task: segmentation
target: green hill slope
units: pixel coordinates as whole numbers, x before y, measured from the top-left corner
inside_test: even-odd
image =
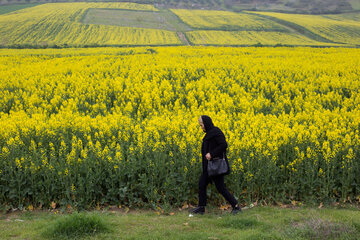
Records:
[[[332,46],[360,46],[360,13],[355,13],[323,15],[286,14],[282,13],[251,11],[236,12],[213,10],[197,10],[157,8],[150,4],[120,3],[81,3],[52,3],[37,5],[23,5],[30,7],[9,12],[9,6],[0,6],[0,10],[6,8],[8,13],[0,14],[0,47],[34,47],[63,46],[77,47],[96,46],[133,46],[196,45],[237,45],[241,46],[256,45]]]
[[[150,5],[143,5],[131,3],[55,3],[51,4],[45,4],[31,8],[28,8],[0,16],[0,45],[7,46],[16,44],[21,45],[68,45],[73,46],[96,45],[177,45],[181,43],[175,32],[159,29],[152,29],[128,27],[111,26],[100,24],[83,24],[81,21],[88,9],[98,8],[105,9],[125,9],[143,12],[156,11],[154,7]]]

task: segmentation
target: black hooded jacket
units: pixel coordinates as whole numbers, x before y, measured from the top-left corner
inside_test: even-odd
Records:
[[[202,154],[202,161],[203,173],[207,175],[207,165],[208,161],[205,157],[207,153],[210,153],[211,157],[214,158],[218,157],[221,158],[224,154],[229,171],[224,174],[228,174],[230,173],[230,169],[228,161],[226,154],[226,150],[228,146],[223,133],[218,127],[215,127],[210,117],[205,115],[201,116],[205,128],[206,134],[203,139],[201,150]]]

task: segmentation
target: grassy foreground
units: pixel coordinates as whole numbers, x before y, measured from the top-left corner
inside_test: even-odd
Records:
[[[304,208],[255,207],[244,211],[236,216],[230,215],[228,211],[221,211],[217,209],[211,209],[203,216],[189,217],[186,210],[173,212],[166,215],[160,215],[153,211],[114,211],[83,213],[103,222],[109,230],[93,235],[87,235],[83,239],[360,239],[360,218],[359,209],[354,207],[338,209],[330,208]],[[18,213],[4,214],[0,215],[0,239],[48,239],[46,233],[64,219],[70,216],[55,214],[55,212],[16,212]],[[57,235],[56,239],[66,238]]]

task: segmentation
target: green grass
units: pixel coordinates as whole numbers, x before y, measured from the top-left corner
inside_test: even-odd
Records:
[[[360,10],[360,0],[350,0],[349,2],[354,10]]]
[[[26,8],[27,8],[33,7],[41,4],[37,3],[33,3],[31,4],[18,4],[8,5],[0,6],[0,15],[3,14],[9,13],[15,11]]]
[[[56,239],[63,238],[78,238],[88,236],[93,236],[100,233],[109,231],[109,228],[100,216],[101,215],[95,214],[76,213],[57,219],[55,223],[51,225],[44,231],[43,236],[50,238]]]
[[[171,31],[175,30],[172,24],[168,23],[164,17],[159,14],[159,12],[145,11],[122,10],[118,9],[89,9],[86,14],[82,21],[83,23],[88,24],[98,24],[119,26],[126,27],[147,28],[158,29],[171,30]]]
[[[337,14],[323,15],[323,16],[327,18],[339,21],[352,21],[359,22],[360,20],[360,12],[354,12],[352,13],[341,14]],[[359,4],[360,2],[360,0],[359,0]]]
[[[162,9],[159,11],[147,11],[133,10],[111,9],[89,9],[86,13],[82,20],[82,23],[89,24],[98,24],[119,26],[128,27],[145,28],[160,29],[172,31],[183,32],[188,31],[193,29],[186,24],[181,21],[174,13],[167,9]]]
[[[141,11],[113,9],[89,9],[86,13],[81,22],[87,24],[95,24],[110,25],[126,27],[144,28],[157,29],[167,30],[176,32],[183,45],[190,45],[190,44],[184,32],[192,30],[190,26],[181,21],[181,19],[168,9],[161,9],[155,12],[151,11]]]
[[[175,211],[173,215],[158,215],[155,211],[133,210],[127,213],[123,211],[112,211],[85,213],[79,215],[95,218],[97,222],[101,222],[110,230],[89,235],[64,236],[63,231],[56,236],[60,239],[109,239],[355,239],[360,239],[360,218],[359,209],[354,207],[341,209],[329,208],[298,208],[256,207],[244,211],[240,214],[233,216],[226,211],[222,211],[213,208],[207,211],[206,215],[189,217],[187,211]],[[74,222],[72,216],[55,214],[48,212],[26,212],[0,215],[0,239],[48,239],[48,232],[52,229],[59,229],[59,226],[66,226],[70,222]],[[87,220],[82,222],[79,226],[90,226]]]
[[[180,18],[171,11],[168,9],[159,9],[160,14],[167,20],[169,24],[173,25],[174,29],[178,32],[184,32],[192,30],[192,28],[181,20]]]

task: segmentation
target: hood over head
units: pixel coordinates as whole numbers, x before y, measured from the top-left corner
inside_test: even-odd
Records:
[[[209,132],[213,127],[214,129],[214,125],[211,118],[210,117],[206,115],[202,115],[201,118],[203,122],[205,129],[206,132]]]

